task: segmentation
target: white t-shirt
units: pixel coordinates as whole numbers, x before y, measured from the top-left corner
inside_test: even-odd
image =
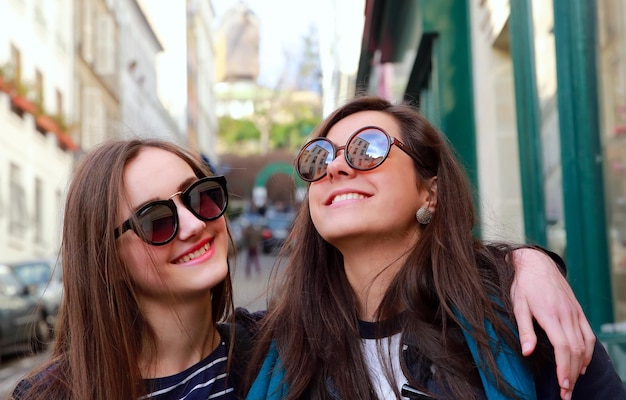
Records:
[[[391,370],[400,391],[403,384],[408,382],[402,371],[400,363],[400,341],[401,333],[396,333],[381,339],[375,339],[375,335],[376,323],[360,321],[359,324],[361,333],[362,347],[365,360],[368,366],[370,376],[379,399],[395,399],[392,384],[385,375],[386,367],[391,362]],[[391,360],[386,360],[390,354]],[[406,397],[400,397],[403,399],[409,399]]]

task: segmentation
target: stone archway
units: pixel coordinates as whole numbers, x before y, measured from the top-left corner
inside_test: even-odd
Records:
[[[285,162],[275,162],[267,165],[259,171],[255,178],[252,194],[252,199],[255,206],[260,207],[266,204],[267,200],[267,183],[271,176],[277,174],[285,174],[292,178],[295,183],[295,187],[296,191],[295,196],[298,201],[302,200],[307,185],[297,175],[292,165]]]

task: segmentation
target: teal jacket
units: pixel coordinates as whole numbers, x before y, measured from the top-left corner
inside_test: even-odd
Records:
[[[532,372],[524,365],[521,356],[517,354],[505,344],[498,339],[492,325],[487,321],[486,326],[487,332],[492,340],[492,347],[495,352],[499,347],[500,351],[496,355],[496,362],[498,369],[512,388],[516,390],[520,398],[528,400],[536,400],[536,392]],[[262,366],[246,398],[248,400],[279,400],[285,398],[288,392],[288,386],[284,379],[284,372],[275,342],[273,342]],[[480,375],[487,400],[511,400],[508,396],[495,386],[490,372],[481,367],[483,363],[476,342],[471,335],[464,331],[464,335],[475,362],[479,369]]]

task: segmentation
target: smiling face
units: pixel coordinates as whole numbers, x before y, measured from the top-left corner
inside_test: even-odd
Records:
[[[176,237],[170,242],[161,246],[153,246],[146,243],[132,230],[125,231],[117,240],[121,256],[129,268],[136,288],[140,296],[166,300],[172,297],[163,295],[172,292],[179,298],[190,296],[205,296],[210,299],[210,289],[225,279],[228,272],[227,257],[228,239],[225,218],[221,217],[214,221],[204,222],[195,217],[182,203],[179,195],[172,198],[176,206],[179,220],[179,227]],[[158,148],[146,147],[141,150],[136,158],[129,162],[124,171],[124,189],[130,206],[120,199],[121,215],[120,224],[141,206],[155,200],[166,200],[174,194],[183,190],[198,179],[190,165],[173,153]]]
[[[418,189],[418,180],[413,161],[410,156],[396,146],[392,146],[387,159],[378,167],[369,171],[356,171],[348,165],[341,150],[336,158],[328,165],[327,174],[324,178],[311,184],[309,190],[309,203],[312,221],[320,234],[325,240],[342,250],[350,243],[381,243],[388,239],[397,243],[411,244],[415,239],[418,226],[414,215],[420,207],[428,204],[429,192],[425,189]],[[348,116],[337,123],[329,130],[327,137],[337,146],[343,146],[352,133],[366,126],[377,126],[401,141],[403,140],[398,122],[391,116],[383,112],[375,111],[362,111]]]

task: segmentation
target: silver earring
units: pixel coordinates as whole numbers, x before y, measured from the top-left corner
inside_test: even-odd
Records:
[[[416,218],[419,223],[423,225],[426,225],[431,222],[433,214],[432,213],[427,207],[421,207],[416,213]]]

